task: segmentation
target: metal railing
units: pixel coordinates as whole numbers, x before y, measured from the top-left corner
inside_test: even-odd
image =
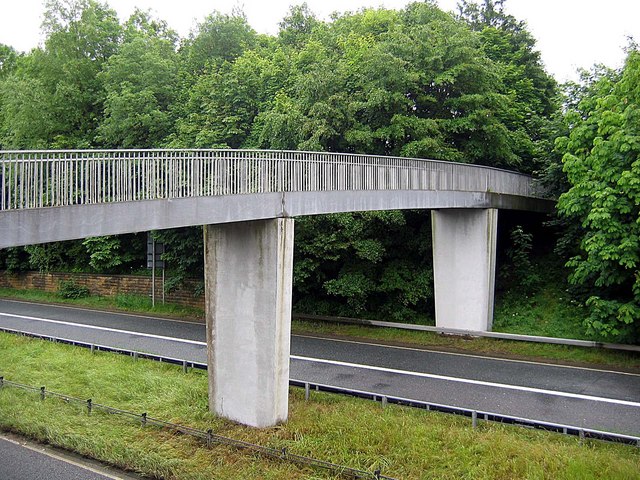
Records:
[[[480,410],[390,395],[333,385],[309,382],[304,380],[290,379],[289,384],[294,387],[300,387],[305,389],[305,399],[309,400],[311,390],[342,394],[380,402],[384,406],[388,403],[438,412],[465,416],[470,418],[473,428],[477,427],[478,419],[482,420],[564,434],[577,437],[581,440],[590,439],[632,445],[640,448],[640,437],[617,432],[605,431],[564,424],[550,422]],[[207,370],[207,364],[156,354],[141,352],[122,348],[103,345],[42,334],[21,331],[0,326],[0,332],[80,347],[90,349],[91,352],[104,352],[130,356],[135,359],[144,359],[181,366],[184,373],[188,373],[189,369]]]
[[[316,152],[253,150],[77,150],[43,151],[0,151],[0,210],[23,209],[208,196],[282,192],[417,190],[432,190],[499,193],[529,197],[540,197],[531,176],[489,167],[432,160],[364,155]]]
[[[428,332],[467,337],[481,337],[523,342],[554,344],[588,348],[597,348],[618,351],[635,352],[640,353],[640,345],[608,343],[597,341],[562,338],[491,331],[479,331],[449,328],[418,324],[413,324],[346,317],[340,317],[293,313],[291,318],[304,321],[359,325],[366,326]]]
[[[38,387],[11,381],[0,376],[0,389],[7,387],[38,393],[41,400],[51,397],[61,399],[67,403],[74,403],[86,407],[88,416],[96,410],[130,419],[145,427],[150,426],[170,429],[179,433],[197,438],[206,443],[208,448],[215,444],[225,445],[233,448],[246,450],[269,458],[273,458],[313,468],[328,470],[333,474],[348,478],[378,480],[394,480],[393,478],[381,474],[380,469],[372,472],[341,465],[307,456],[292,453],[286,448],[279,448],[269,447],[216,434],[210,429],[204,430],[169,422],[149,416],[146,412],[138,413],[120,409],[95,402],[91,399],[83,399],[47,390],[45,386]]]

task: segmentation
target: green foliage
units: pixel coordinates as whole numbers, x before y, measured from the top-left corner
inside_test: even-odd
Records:
[[[34,49],[30,54],[19,58],[15,70],[0,85],[0,103],[4,112],[0,118],[4,123],[1,144],[13,148],[36,148],[47,147],[62,148],[85,147],[91,145],[102,113],[100,84],[96,76],[108,58],[117,50],[121,29],[116,13],[104,5],[92,0],[51,0],[46,3],[43,25],[47,36],[43,49]]]
[[[556,82],[544,69],[539,52],[535,50],[535,40],[527,28],[525,23],[504,12],[505,0],[484,0],[481,5],[467,0],[459,2],[460,18],[468,23],[473,30],[479,32],[485,54],[498,65],[501,84],[499,91],[510,98],[510,102],[501,119],[510,131],[514,153],[519,157],[518,170],[529,172],[544,169],[549,162],[554,134],[553,114],[557,111],[559,104],[558,88]]]
[[[201,227],[190,227],[186,228],[156,231],[152,233],[156,240],[165,244],[165,253],[162,254],[162,259],[167,262],[169,270],[169,275],[165,285],[165,290],[170,291],[182,285],[185,280],[194,278],[200,280],[200,284],[195,288],[194,295],[202,294],[204,287],[204,254],[203,232]]]
[[[89,289],[85,286],[78,285],[73,279],[60,282],[58,291],[58,295],[63,298],[68,299],[77,299],[87,297],[90,295]]]
[[[302,3],[304,4],[291,6],[287,16],[279,24],[280,30],[278,35],[279,39],[283,44],[295,47],[299,47],[305,44],[308,40],[314,28],[319,26],[320,22],[315,15],[309,8],[306,2]]]
[[[207,16],[203,22],[197,25],[195,30],[186,41],[182,50],[186,69],[190,74],[201,75],[210,67],[214,67],[225,62],[232,63],[246,51],[254,48],[257,44],[257,33],[248,25],[246,17],[241,11],[234,11],[233,15],[228,15],[215,12]]]
[[[501,1],[486,1],[480,6],[464,1],[459,19],[442,11],[432,2],[413,3],[398,11],[382,8],[334,15],[331,21],[320,21],[306,5],[293,6],[280,25],[278,36],[257,35],[240,11],[227,16],[213,11],[186,39],[180,39],[165,22],[137,9],[122,25],[113,10],[94,0],[51,0],[46,3],[43,47],[22,56],[0,45],[0,144],[3,148],[94,147],[259,148],[336,151],[449,160],[534,171],[545,164],[555,129],[546,119],[556,109],[555,82],[544,72],[532,37],[523,23],[503,13]],[[299,308],[314,312],[402,319],[431,317],[432,302],[429,222],[424,213],[388,212],[299,219],[296,228],[295,296]],[[22,268],[27,254],[32,268],[124,272],[143,266],[144,246],[136,236],[97,238],[63,245],[30,247],[23,253],[4,253],[5,263],[15,269]],[[190,277],[203,278],[202,234],[199,228],[157,232],[157,237],[168,245],[164,258],[170,267],[169,289]]]
[[[414,322],[418,319],[432,316],[432,269],[430,251],[429,216],[424,213],[391,211],[356,214],[340,214],[312,217],[304,217],[297,220],[294,271],[294,302],[296,311],[311,313],[391,319]]]
[[[14,248],[2,249],[0,251],[0,270],[5,270],[11,273],[25,271],[29,270],[29,255],[22,247],[12,247]]]
[[[276,428],[254,429],[226,421],[207,411],[207,374],[194,369],[185,375],[178,366],[104,353],[93,354],[88,350],[0,333],[0,373],[8,380],[36,386],[45,385],[47,390],[134,412],[148,412],[150,416],[201,430],[213,429],[216,433],[296,454],[309,456],[369,471],[381,465],[383,474],[405,479],[432,478],[517,478],[592,479],[605,477],[611,480],[636,478],[640,463],[640,455],[636,447],[603,442],[581,442],[563,435],[481,421],[476,429],[471,428],[468,418],[391,405],[382,410],[376,402],[315,391],[307,402],[301,389],[291,389],[289,393],[289,420]],[[338,478],[334,473],[264,458],[244,450],[217,446],[207,447],[204,442],[151,425],[144,427],[131,419],[94,410],[89,416],[84,407],[54,397],[40,402],[38,392],[27,392],[6,386],[0,390],[0,428],[28,435],[44,443],[51,444],[151,478],[186,478],[200,480],[215,478],[252,480],[269,479]]]
[[[30,268],[42,272],[46,272],[58,270],[72,270],[86,258],[80,242],[60,242],[28,246],[24,247],[25,252],[29,255],[29,264]]]
[[[169,108],[177,97],[177,88],[178,58],[172,41],[162,38],[139,35],[121,47],[118,53],[112,56],[99,76],[105,90],[105,118],[98,128],[98,140],[106,146],[132,148],[147,148],[161,146],[162,142],[172,131],[174,118]]]
[[[0,43],[0,79],[10,74],[17,66],[17,62],[20,55],[11,47]]]
[[[509,261],[504,269],[500,273],[502,282],[509,285],[509,290],[516,290],[521,294],[530,295],[534,293],[536,289],[540,285],[541,277],[538,272],[538,268],[534,267],[532,260],[533,236],[531,233],[525,232],[521,225],[517,225],[509,232],[509,238],[511,243],[507,250],[506,254]]]
[[[631,340],[640,338],[640,80],[640,51],[630,50],[624,68],[619,74],[611,72],[598,78],[580,92],[578,103],[566,114],[572,130],[569,136],[558,140],[558,144],[564,151],[564,168],[571,186],[570,190],[560,197],[558,207],[560,213],[581,226],[580,252],[567,263],[572,269],[571,282],[589,287],[589,297],[586,303],[590,313],[587,322],[588,328],[606,336]]]
[[[122,264],[122,258],[118,255],[120,246],[120,239],[115,236],[106,236],[104,237],[92,237],[85,239],[82,243],[89,255],[89,265],[95,270],[99,272],[106,272]]]

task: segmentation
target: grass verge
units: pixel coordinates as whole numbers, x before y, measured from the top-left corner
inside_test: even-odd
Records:
[[[446,479],[581,478],[640,479],[640,448],[589,441],[581,445],[577,439],[556,434],[482,422],[475,431],[471,428],[469,419],[391,405],[385,409],[369,401],[314,392],[309,402],[304,402],[304,392],[293,388],[290,393],[290,419],[286,425],[260,430],[244,427],[216,418],[207,411],[206,373],[194,371],[184,375],[178,367],[104,353],[94,355],[82,349],[0,333],[0,375],[17,382],[46,386],[50,390],[137,412],[145,411],[154,417],[244,440],[367,470],[381,467],[384,474],[405,479],[437,478]],[[313,471],[279,461],[269,460],[224,446],[208,448],[194,439],[154,427],[144,427],[121,418],[96,412],[89,416],[85,409],[51,398],[40,402],[39,395],[4,387],[0,392],[0,427],[151,477],[173,479],[282,479],[331,478],[321,471]]]
[[[140,313],[194,320],[202,320],[204,316],[204,310],[170,303],[163,304],[159,301],[153,306],[150,298],[143,296],[119,294],[114,297],[108,297],[92,295],[81,298],[65,298],[54,293],[41,291],[42,290],[0,288],[0,298],[15,299],[36,302],[78,306],[96,309],[134,313]]]
[[[380,342],[394,345],[422,347],[462,353],[475,353],[483,355],[543,361],[571,365],[621,369],[630,372],[640,373],[640,354],[632,352],[613,351],[599,348],[579,347],[551,344],[534,343],[486,338],[471,338],[443,335],[434,333],[336,323],[295,320],[292,323],[292,332],[302,335],[318,335]]]

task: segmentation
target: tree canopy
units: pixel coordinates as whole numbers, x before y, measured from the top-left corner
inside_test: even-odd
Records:
[[[579,98],[566,115],[570,128],[570,136],[558,139],[559,148],[564,151],[563,164],[571,188],[560,196],[558,208],[561,214],[581,225],[579,253],[568,262],[572,269],[571,282],[588,287],[589,327],[600,333],[618,338],[640,338],[640,211],[640,51],[631,49],[621,72],[609,72],[586,79],[588,84],[576,92]]]
[[[581,288],[590,311],[589,329],[620,338],[637,337],[640,314],[639,243],[639,64],[637,48],[631,47],[625,68],[619,72],[600,70],[580,84],[566,87],[563,110],[557,83],[545,70],[528,25],[505,12],[505,0],[460,1],[458,15],[442,12],[433,0],[411,3],[402,9],[370,8],[334,15],[330,21],[319,20],[305,3],[291,8],[275,36],[255,33],[240,10],[229,15],[213,12],[182,39],[164,21],[138,9],[123,23],[108,5],[97,0],[47,0],[45,9],[42,46],[24,54],[0,44],[0,148],[255,148],[334,151],[438,159],[508,168],[528,173],[545,172],[547,183],[558,193],[563,252],[571,252],[572,281]],[[425,212],[387,212],[302,218],[297,223],[294,293],[298,307],[329,314],[380,316],[406,320],[429,314],[432,307],[430,239],[430,222]],[[143,250],[138,257],[127,252],[142,245],[136,235],[0,251],[0,263],[9,268],[57,268],[126,271],[143,264]],[[202,271],[201,230],[193,228],[156,233],[165,243],[176,281]]]

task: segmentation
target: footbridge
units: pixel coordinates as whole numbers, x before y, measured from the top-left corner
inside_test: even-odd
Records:
[[[554,202],[543,197],[530,176],[488,167],[431,160],[317,152],[246,150],[69,150],[63,151],[0,151],[0,248],[204,224],[206,307],[210,409],[223,416],[258,428],[273,425],[287,419],[294,216],[397,209],[430,209],[432,213],[436,322],[438,326],[479,331],[490,330],[492,321],[498,209],[544,212],[553,210]]]

